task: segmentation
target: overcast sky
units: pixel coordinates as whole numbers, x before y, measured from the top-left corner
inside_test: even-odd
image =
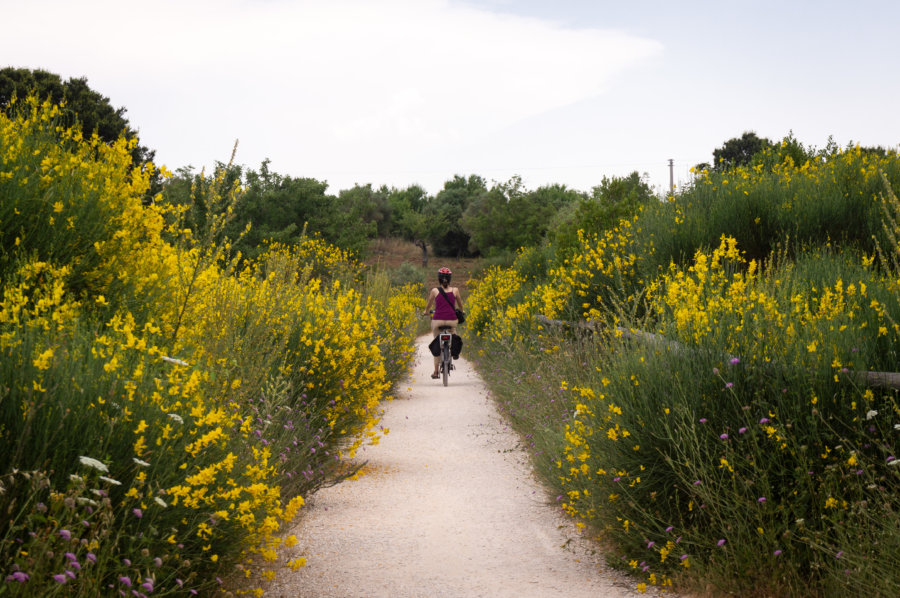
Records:
[[[822,148],[830,135],[840,144],[900,146],[899,3],[889,0],[799,1],[479,0],[161,0],[140,3],[127,0],[1,0],[0,66],[40,68],[68,77],[86,77],[90,86],[122,108],[144,145],[156,150],[157,162],[174,169],[188,164],[198,168],[228,159],[235,139],[240,140],[235,162],[255,168],[267,157],[274,172],[328,181],[331,193],[364,183],[404,188],[416,182],[435,194],[454,175],[478,174],[490,181],[505,181],[517,173],[529,189],[554,182],[587,191],[604,177],[645,171],[658,191],[669,186],[668,158],[675,159],[675,182],[688,180],[690,166],[711,159],[712,150],[746,130],[777,140],[792,132],[803,143]]]

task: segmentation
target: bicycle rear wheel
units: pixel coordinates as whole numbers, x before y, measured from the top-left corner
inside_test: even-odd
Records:
[[[449,374],[450,366],[451,362],[449,345],[445,344],[442,351],[442,364],[441,368],[442,370],[443,384],[445,387],[448,386]]]

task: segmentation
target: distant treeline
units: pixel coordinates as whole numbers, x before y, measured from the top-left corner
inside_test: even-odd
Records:
[[[636,172],[624,177],[605,178],[589,194],[571,189],[563,185],[550,185],[527,191],[519,177],[490,185],[479,175],[457,176],[445,183],[442,190],[432,197],[420,186],[412,185],[404,189],[358,185],[334,195],[327,192],[327,183],[310,178],[296,178],[272,172],[266,160],[257,171],[243,166],[219,164],[215,173],[203,174],[184,167],[163,184],[163,193],[168,201],[189,207],[188,226],[202,230],[208,211],[202,200],[213,181],[224,180],[226,186],[240,185],[242,189],[233,217],[225,233],[242,255],[252,256],[269,241],[291,243],[305,232],[321,235],[326,241],[361,255],[374,237],[395,237],[426,243],[434,255],[445,256],[495,255],[540,243],[548,234],[564,243],[575,239],[579,228],[605,228],[653,197],[652,190]]]

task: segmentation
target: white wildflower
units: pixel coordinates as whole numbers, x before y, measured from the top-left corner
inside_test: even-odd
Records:
[[[108,483],[115,485],[121,485],[121,482],[106,476],[99,476],[99,479]]]
[[[150,465],[149,463],[137,458],[133,458],[134,463],[142,467],[149,467]]]
[[[97,460],[90,457],[84,456],[79,456],[79,460],[81,464],[98,470],[106,474],[109,471],[107,466],[103,463]]]
[[[82,506],[89,505],[93,507],[99,507],[98,503],[88,498],[84,497],[76,497],[76,503]]]
[[[188,363],[184,361],[179,359],[166,356],[162,355],[164,356],[161,356],[162,360],[173,364],[184,366],[188,366],[189,364]]]
[[[867,421],[872,419],[878,415],[878,411],[876,410],[871,410],[867,412],[866,417]]]
[[[166,502],[160,498],[158,497],[154,497],[154,501],[159,505],[165,508],[166,507],[168,506]]]
[[[78,475],[74,474],[70,474],[69,477],[70,481],[74,482],[79,483],[84,481],[82,477]]]
[[[174,420],[179,424],[183,424],[183,418],[179,415],[175,413],[169,413],[168,416],[169,417]]]

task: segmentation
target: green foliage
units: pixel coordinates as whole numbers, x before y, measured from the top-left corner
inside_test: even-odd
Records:
[[[751,164],[755,155],[772,145],[770,140],[758,137],[753,131],[745,131],[741,137],[727,140],[722,147],[713,150],[714,167],[717,171]]]
[[[486,184],[481,177],[472,174],[468,179],[456,174],[452,180],[445,182],[444,187],[425,207],[424,212],[428,226],[428,238],[436,255],[457,257],[469,255],[469,244],[470,236],[462,226],[462,217],[468,207],[474,200],[487,191]]]
[[[598,235],[617,226],[620,220],[629,218],[636,214],[640,208],[650,204],[655,198],[652,188],[647,184],[636,171],[624,177],[603,177],[600,185],[593,187],[590,197],[579,197],[576,203],[561,213],[551,234],[561,256],[567,256],[578,247],[578,231],[591,235]]]
[[[33,93],[41,100],[49,99],[54,105],[64,103],[60,125],[70,127],[79,123],[84,136],[88,138],[96,132],[103,142],[111,143],[123,136],[137,139],[137,134],[125,117],[126,108],[113,108],[108,98],[90,88],[86,78],[70,78],[65,81],[58,75],[43,70],[7,67],[0,70],[0,112],[9,110],[14,97],[22,99]],[[137,143],[130,152],[135,165],[145,166],[153,161],[155,152]],[[150,194],[157,192],[159,183],[158,177],[153,177]]]
[[[522,247],[534,246],[541,242],[556,214],[567,205],[580,198],[581,194],[562,185],[545,186],[533,191],[525,190],[520,177],[514,177],[506,183],[496,184],[488,191],[474,198],[462,216],[462,226],[470,235],[469,250],[489,256],[502,252],[515,251]]]

